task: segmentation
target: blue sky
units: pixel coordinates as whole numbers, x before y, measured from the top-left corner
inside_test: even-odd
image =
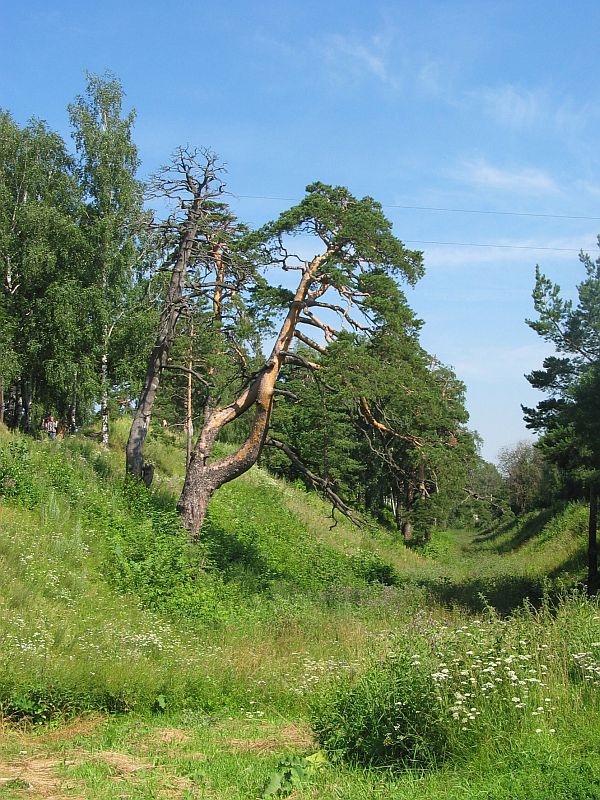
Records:
[[[576,255],[581,248],[596,255],[596,237],[600,229],[600,152],[597,145],[600,112],[599,3],[595,2],[434,2],[286,2],[222,0],[218,5],[197,0],[105,2],[29,0],[21,9],[4,1],[0,24],[0,104],[22,123],[35,114],[68,138],[67,104],[84,89],[84,71],[112,70],[123,82],[129,104],[137,109],[135,136],[142,162],[141,177],[154,171],[180,143],[216,149],[228,166],[234,209],[250,224],[262,224],[290,204],[277,198],[298,198],[311,180],[347,185],[357,195],[369,194],[383,203],[399,238],[425,253],[426,276],[407,297],[425,324],[423,346],[453,367],[466,383],[471,425],[484,437],[484,457],[494,461],[499,449],[526,437],[519,404],[535,404],[539,398],[522,376],[540,365],[547,348],[523,321],[532,314],[531,297],[536,262],[570,294],[584,273]],[[428,210],[424,207],[511,214]],[[504,245],[500,247],[472,247],[467,243]]]

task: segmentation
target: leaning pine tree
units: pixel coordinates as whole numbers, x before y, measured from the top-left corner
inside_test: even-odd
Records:
[[[303,332],[307,328],[318,331],[317,337],[328,343],[337,337],[340,328],[333,322],[337,318],[341,325],[367,334],[371,327],[373,290],[382,284],[380,277],[400,278],[412,284],[422,275],[421,253],[409,250],[393,235],[390,222],[386,219],[379,204],[371,198],[355,199],[346,189],[315,183],[307,188],[307,194],[301,202],[248,238],[248,247],[262,249],[265,265],[274,268],[278,266],[289,274],[297,274],[298,278],[294,291],[266,289],[263,294],[284,299],[283,318],[269,357],[250,372],[241,368],[238,393],[225,403],[206,402],[203,425],[190,460],[178,506],[184,524],[192,538],[198,538],[210,498],[218,488],[247,471],[257,460],[267,438],[279,376],[284,366],[291,363],[309,370],[319,370],[319,363],[294,352],[294,338],[319,351],[323,346]],[[254,416],[248,437],[236,451],[222,458],[212,458],[215,443],[224,428],[253,410]],[[295,236],[312,237],[315,242],[314,255],[305,259],[289,252],[290,239]],[[386,292],[401,292],[394,280],[385,280]]]

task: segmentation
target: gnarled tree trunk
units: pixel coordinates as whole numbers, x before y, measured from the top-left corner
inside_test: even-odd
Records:
[[[192,456],[177,508],[192,539],[197,539],[205,517],[209,500],[219,487],[241,475],[257,462],[268,431],[276,380],[285,361],[312,282],[321,264],[330,254],[329,249],[325,254],[319,255],[306,265],[294,297],[274,345],[270,358],[250,386],[246,388],[234,402],[223,408],[213,408],[207,403],[204,425]],[[248,439],[236,453],[213,462],[209,461],[214,445],[221,430],[249,410],[252,406],[256,406],[256,418]]]

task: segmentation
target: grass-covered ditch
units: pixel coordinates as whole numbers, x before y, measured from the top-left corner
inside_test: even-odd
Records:
[[[439,532],[423,555],[405,549],[393,534],[377,527],[359,531],[340,521],[332,531],[329,510],[315,498],[256,469],[215,495],[201,544],[189,545],[173,509],[183,466],[179,442],[161,433],[149,443],[160,473],[153,493],[123,484],[121,451],[125,421],[119,422],[115,448],[104,453],[92,439],[77,437],[55,444],[0,433],[0,707],[5,735],[0,750],[0,797],[44,796],[28,763],[63,753],[51,770],[54,793],[67,797],[257,797],[333,798],[402,797],[549,800],[553,798],[600,798],[600,609],[574,589],[581,572],[586,511],[576,505],[520,520],[504,520],[485,532]],[[125,769],[126,758],[141,760],[144,766]]]

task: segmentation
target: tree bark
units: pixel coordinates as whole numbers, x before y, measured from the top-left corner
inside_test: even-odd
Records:
[[[185,526],[193,540],[197,539],[205,518],[210,498],[220,486],[240,476],[255,464],[260,454],[268,428],[273,400],[264,392],[261,400],[256,402],[257,412],[253,428],[247,440],[238,451],[230,456],[211,463],[208,460],[220,431],[224,426],[219,408],[215,411],[208,410],[208,416],[191,459],[186,475],[184,486],[177,507]]]
[[[20,426],[22,421],[23,411],[23,402],[22,385],[22,381],[19,380],[17,384],[15,402],[14,424],[13,428],[17,431]]]
[[[22,429],[24,433],[29,433],[31,429],[32,394],[30,385],[27,381],[23,381],[22,384],[23,410],[23,420]]]
[[[126,472],[138,479],[142,479],[144,462],[144,451],[145,441],[149,430],[153,408],[156,398],[163,370],[174,342],[177,324],[184,307],[184,295],[186,272],[191,258],[193,246],[198,230],[202,196],[196,196],[190,209],[175,264],[171,276],[159,324],[159,331],[149,359],[147,371],[139,402],[135,412],[126,448]]]
[[[13,430],[17,429],[18,423],[18,415],[17,394],[18,390],[17,383],[13,382],[10,386],[7,407],[7,415],[6,417],[8,426]]]
[[[106,448],[109,446],[109,419],[108,376],[108,356],[106,352],[106,339],[105,341],[105,352],[102,353],[101,360],[101,445]]]
[[[186,403],[186,472],[191,459],[193,438],[193,411],[192,398],[193,354],[194,327],[192,322],[190,325],[190,339],[188,357],[187,392]]]
[[[596,483],[590,484],[589,499],[589,514],[588,537],[588,569],[587,590],[588,596],[596,596],[599,587],[598,564],[597,527],[598,493]]]

